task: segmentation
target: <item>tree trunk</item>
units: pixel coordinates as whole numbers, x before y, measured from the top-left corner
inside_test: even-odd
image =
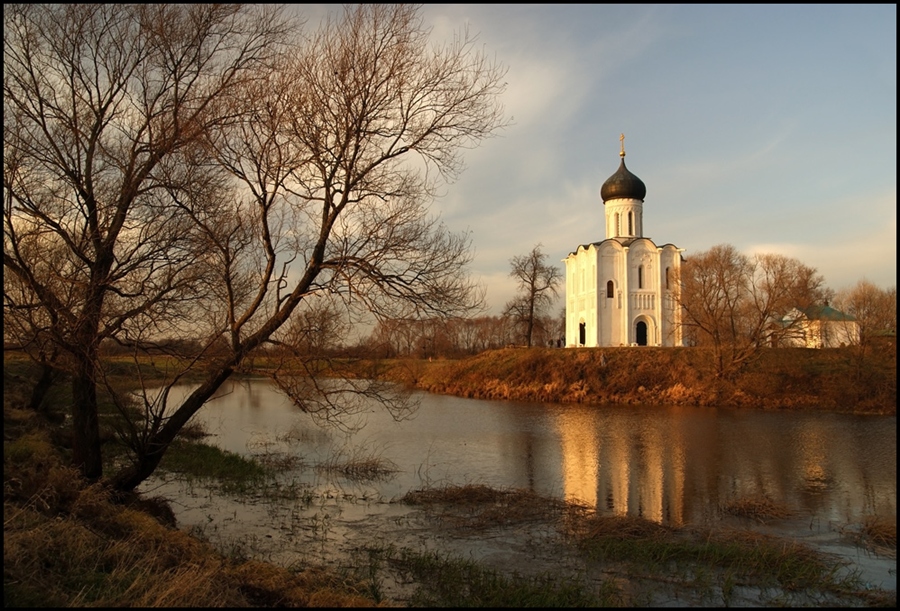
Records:
[[[121,470],[110,479],[109,485],[118,494],[131,492],[151,475],[157,468],[169,446],[182,428],[189,420],[215,393],[222,384],[230,377],[234,370],[230,362],[213,372],[200,387],[195,390],[169,418],[160,431],[151,437],[136,458],[133,464]]]
[[[89,481],[97,481],[102,475],[102,457],[101,453],[97,398],[93,365],[94,359],[88,355],[81,355],[72,382],[73,404],[73,463]]]
[[[44,400],[53,384],[55,377],[55,369],[47,363],[42,363],[39,377],[32,389],[31,395],[28,408],[47,416],[49,410],[44,404]]]

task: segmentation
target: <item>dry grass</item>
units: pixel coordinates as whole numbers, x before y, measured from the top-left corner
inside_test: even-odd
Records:
[[[560,500],[541,497],[530,490],[518,489],[497,489],[482,485],[466,485],[434,488],[408,492],[401,501],[408,504],[439,507],[441,520],[454,527],[478,530],[537,521],[555,521],[570,512],[585,510],[579,505]]]
[[[324,570],[291,570],[224,556],[208,544],[164,524],[142,510],[111,502],[107,490],[99,484],[88,486],[61,459],[43,431],[34,430],[4,444],[4,602],[6,607],[126,606],[131,607],[253,607],[257,606],[366,607],[379,606],[367,593],[367,584],[359,584]],[[133,499],[133,505],[145,508],[149,500]]]
[[[582,516],[577,516],[568,522],[568,534],[582,540],[594,540],[609,537],[614,537],[620,540],[661,540],[672,535],[673,529],[655,522],[640,518],[627,516],[605,516],[593,514]]]
[[[757,409],[807,409],[892,415],[896,413],[896,351],[871,351],[862,361],[849,349],[812,350],[779,348],[762,350],[758,359],[734,380],[726,383],[716,378],[710,351],[702,348],[615,347],[609,348],[561,349],[545,348],[491,350],[459,360],[418,361],[410,359],[393,362],[396,366],[383,368],[381,376],[431,392],[471,398],[566,403],[611,404],[641,404],[651,403],[745,407]],[[859,371],[867,371],[865,379],[859,380]]]
[[[744,518],[751,519],[759,523],[764,524],[776,520],[785,519],[791,517],[793,513],[789,508],[782,504],[777,503],[765,496],[757,496],[738,499],[725,504],[721,509],[724,513]]]
[[[876,545],[896,550],[896,520],[891,521],[885,518],[881,518],[874,516],[869,516],[864,521],[862,527],[861,535],[863,539],[871,542]]]
[[[12,517],[5,522],[4,551],[4,593],[6,606],[261,607],[277,606],[302,607],[374,607],[377,603],[364,595],[364,586],[347,581],[326,571],[314,570],[295,572],[263,563],[225,558],[209,546],[180,531],[166,528],[142,513],[107,505],[100,495],[88,488],[79,500],[81,505],[70,518],[50,518],[33,510],[4,506],[4,513]],[[86,514],[100,510],[102,518]]]
[[[355,448],[348,453],[339,453],[318,465],[317,469],[328,472],[337,473],[349,480],[362,482],[367,481],[374,481],[386,478],[397,472],[397,466],[391,461],[381,456],[379,452],[363,448]]]
[[[360,607],[387,606],[371,596],[371,584],[323,569],[304,567],[290,569],[221,554],[207,544],[161,523],[143,511],[111,502],[102,486],[88,486],[69,468],[50,436],[31,411],[4,409],[4,601],[6,607],[120,606],[239,607],[301,606],[320,607]],[[819,558],[802,546],[749,533],[687,533],[636,518],[599,516],[581,506],[539,496],[530,491],[473,485],[410,492],[404,500],[433,510],[452,525],[470,529],[478,537],[483,529],[543,520],[560,525],[586,552],[631,562],[697,565],[710,574],[725,567],[727,580],[719,583],[724,592],[732,573],[751,583],[774,576],[785,589],[808,586],[832,591],[840,588]],[[392,467],[370,452],[332,461],[327,467],[364,477],[388,473]],[[728,506],[727,511],[757,520],[777,519],[784,510],[763,499],[746,499]],[[869,542],[896,548],[896,524],[873,518],[866,521],[862,532]],[[869,598],[869,606],[890,606],[897,601],[895,592],[860,593]],[[456,592],[471,585],[468,573],[448,586]],[[448,574],[444,564],[437,572]]]

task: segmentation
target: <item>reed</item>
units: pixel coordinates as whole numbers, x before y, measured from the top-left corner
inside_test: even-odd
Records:
[[[788,518],[795,514],[789,508],[782,504],[776,503],[766,496],[752,496],[734,500],[727,503],[722,506],[723,513],[750,519],[762,524],[777,520]]]

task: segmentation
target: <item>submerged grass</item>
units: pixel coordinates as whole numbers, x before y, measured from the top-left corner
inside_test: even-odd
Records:
[[[340,576],[321,569],[288,569],[224,555],[213,547],[184,532],[164,525],[146,512],[140,498],[124,503],[111,503],[109,493],[101,484],[87,485],[50,445],[46,431],[36,430],[4,443],[4,607],[137,607],[376,606],[363,585],[349,582]],[[202,451],[190,454],[195,461],[209,455]],[[222,476],[221,468],[207,471],[207,475]],[[242,462],[229,459],[224,464],[241,467]]]
[[[880,600],[895,600],[896,594],[867,591],[856,572],[849,570],[846,563],[795,541],[775,537],[748,530],[708,530],[671,527],[636,517],[601,515],[577,504],[541,498],[526,490],[496,490],[481,486],[452,486],[413,492],[404,497],[404,502],[421,505],[434,513],[439,522],[476,533],[534,519],[555,520],[559,531],[583,556],[588,566],[601,567],[589,587],[603,594],[591,604],[636,604],[632,594],[641,590],[641,583],[665,584],[691,592],[697,600],[709,601],[714,596],[724,604],[734,604],[747,588],[769,593],[770,602],[785,604],[809,604],[816,601],[867,603]],[[461,576],[466,564],[456,564],[444,556],[402,556],[400,564],[429,583],[428,591],[438,605],[464,605],[466,584],[473,575]],[[765,504],[760,509],[755,498],[735,506],[753,510],[750,515],[774,519],[783,510]],[[622,587],[622,576],[629,586]]]
[[[570,534],[580,549],[593,561],[626,563],[644,573],[669,573],[691,579],[698,574],[708,575],[711,583],[726,593],[730,588],[729,583],[737,579],[743,584],[763,588],[775,587],[786,593],[811,590],[838,596],[849,596],[863,589],[863,584],[855,572],[845,570],[846,564],[838,559],[826,556],[800,543],[747,530],[713,531],[669,528],[637,518],[594,515],[581,520],[575,525],[570,525]]]
[[[389,477],[398,471],[397,465],[384,457],[378,452],[369,448],[359,447],[347,451],[339,452],[327,460],[316,466],[320,471],[336,473],[349,480],[358,482],[373,481],[384,479]]]
[[[790,509],[782,504],[776,503],[769,498],[764,496],[760,497],[754,496],[735,500],[725,504],[721,509],[724,513],[750,519],[763,524],[776,520],[785,519],[790,517],[794,514]]]
[[[628,587],[649,582],[682,585],[726,605],[743,602],[735,592],[746,587],[778,591],[765,603],[795,605],[801,593],[814,592],[807,601],[854,606],[895,606],[897,593],[863,589],[857,577],[838,562],[796,543],[747,531],[711,532],[669,528],[643,519],[599,516],[583,506],[538,496],[531,491],[473,485],[430,489],[409,493],[403,501],[423,508],[460,537],[484,538],[493,529],[536,522],[554,524],[587,566],[600,567],[593,576],[561,570],[529,576],[443,553],[387,548],[371,551],[367,560],[350,572],[303,566],[282,567],[227,553],[152,518],[141,499],[112,504],[103,486],[86,484],[68,464],[68,459],[34,412],[4,406],[4,603],[6,607],[137,606],[203,607],[390,606],[380,582],[390,573],[410,583],[413,593],[405,603],[411,606],[637,606],[645,603]],[[246,458],[203,443],[203,430],[191,430],[167,452],[161,468],[188,479],[201,479],[222,491],[258,496],[278,494],[279,461],[266,462],[259,457]],[[392,467],[371,451],[350,453],[323,466],[365,478],[388,474]],[[860,535],[878,546],[896,547],[896,524],[872,518],[864,524]],[[755,498],[728,508],[733,513],[759,521],[778,519],[779,509]]]
[[[483,566],[476,562],[434,552],[419,552],[403,549],[386,555],[393,569],[401,575],[416,582],[415,592],[409,601],[409,606],[430,607],[595,607],[621,606],[620,592],[610,583],[593,593],[589,585],[572,576],[546,574],[528,577],[516,573],[506,574]]]
[[[643,606],[647,601],[635,595],[645,582],[673,584],[707,597],[718,595],[724,605],[739,602],[733,593],[742,587],[778,588],[770,603],[794,604],[794,592],[816,592],[814,600],[889,607],[896,599],[895,593],[863,590],[856,577],[840,573],[840,564],[796,543],[748,532],[707,533],[666,527],[643,519],[599,516],[580,505],[542,497],[530,491],[473,485],[426,489],[409,493],[403,502],[419,506],[453,528],[457,536],[484,537],[488,529],[540,521],[556,525],[561,534],[598,574],[561,569],[528,575],[440,552],[390,548],[372,549],[354,570],[336,572],[304,566],[291,569],[220,551],[182,531],[167,528],[142,511],[111,503],[101,485],[87,486],[56,455],[44,432],[35,431],[5,443],[4,562],[4,603],[9,606],[395,606],[384,594],[383,580],[390,578],[406,583],[411,593],[402,603],[409,606],[456,607],[554,607]],[[172,452],[169,467],[197,477],[227,479],[256,483],[266,479],[267,470],[252,461],[214,448],[200,447]]]
[[[176,439],[171,445],[161,461],[160,470],[164,472],[177,473],[188,479],[211,480],[219,482],[226,490],[242,490],[256,487],[264,482],[271,472],[258,462],[202,442],[190,442]]]
[[[421,505],[440,508],[439,518],[445,523],[453,527],[481,530],[490,528],[536,521],[551,521],[557,519],[565,512],[575,512],[587,510],[580,505],[557,499],[541,497],[532,491],[523,489],[499,489],[481,485],[472,484],[460,486],[452,486],[411,491],[402,498],[401,502],[412,505]]]
[[[176,439],[170,446],[159,466],[159,472],[176,474],[188,482],[201,483],[225,494],[272,500],[301,500],[308,504],[314,498],[308,486],[292,480],[285,480],[278,476],[296,467],[299,461],[296,457],[273,453],[261,454],[247,457],[198,441]]]

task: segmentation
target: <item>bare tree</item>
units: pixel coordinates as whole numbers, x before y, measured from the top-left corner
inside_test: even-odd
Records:
[[[793,332],[791,325],[779,323],[792,308],[804,308],[825,298],[824,279],[813,269],[794,259],[775,254],[761,254],[751,257],[741,254],[729,245],[719,245],[687,259],[681,270],[682,288],[680,302],[683,312],[683,323],[687,328],[686,334],[695,345],[712,346],[718,378],[727,378],[736,374],[748,363],[758,356],[760,349],[777,344],[780,338]]]
[[[468,235],[451,234],[427,209],[439,186],[462,171],[461,152],[502,127],[503,70],[474,49],[474,40],[464,34],[448,47],[431,49],[417,8],[405,5],[357,5],[289,49],[281,46],[286,24],[269,6],[211,5],[37,5],[5,13],[5,269],[23,280],[49,315],[62,321],[58,340],[74,358],[76,463],[90,479],[102,476],[95,387],[105,378],[97,346],[107,337],[139,346],[156,336],[201,338],[204,377],[196,391],[177,404],[168,406],[168,390],[182,372],[177,370],[160,393],[145,392],[145,417],[121,432],[133,451],[132,462],[107,479],[112,488],[130,491],[152,474],[175,435],[233,373],[247,367],[251,356],[273,343],[298,359],[290,364],[311,376],[275,375],[283,390],[308,409],[325,415],[347,388],[316,383],[315,351],[342,328],[335,321],[335,307],[354,321],[364,310],[377,316],[458,315],[480,305],[481,293],[465,272],[470,256]],[[43,242],[50,236],[63,246],[69,269],[50,269],[26,254],[23,244]],[[48,290],[49,280],[62,277],[69,293],[62,297]],[[364,395],[379,390],[355,386],[350,392]]]
[[[896,287],[882,289],[864,278],[852,287],[839,291],[836,295],[833,302],[837,309],[855,318],[859,328],[859,344],[863,351],[869,346],[877,335],[883,333],[896,334],[897,314]]]
[[[103,339],[119,336],[136,318],[176,317],[200,277],[196,234],[166,194],[175,160],[208,129],[230,117],[229,95],[240,82],[256,76],[272,52],[280,32],[269,8],[249,8],[236,5],[11,5],[4,9],[4,270],[24,286],[42,311],[41,322],[70,367],[73,381],[74,462],[90,480],[102,476],[97,404],[97,383],[103,379],[97,351]]]
[[[538,244],[527,254],[513,257],[510,261],[511,268],[510,276],[517,280],[519,293],[505,305],[504,315],[510,318],[519,329],[527,346],[531,348],[536,329],[540,326],[541,335],[544,336],[543,316],[558,295],[558,287],[563,277],[560,269],[547,263],[547,256],[541,251],[542,245]]]
[[[38,365],[38,373],[32,388],[27,408],[49,415],[49,407],[45,403],[45,399],[52,386],[60,377],[64,369],[63,356],[59,347],[53,340],[53,321],[25,282],[13,274],[5,274],[3,279],[4,289],[4,313],[3,328],[5,349],[21,351],[28,355]],[[41,253],[35,253],[35,256],[46,259],[53,256],[49,248]]]
[[[320,300],[341,307],[352,322],[363,316],[422,319],[465,315],[482,307],[482,290],[467,274],[471,253],[469,235],[452,233],[427,209],[442,183],[454,180],[462,169],[461,148],[473,146],[503,125],[503,112],[498,102],[504,70],[474,50],[474,40],[465,35],[446,47],[431,48],[417,7],[405,5],[355,5],[336,20],[329,19],[304,45],[297,45],[266,81],[249,82],[242,98],[251,101],[251,109],[229,125],[207,131],[207,152],[230,174],[236,187],[232,214],[209,216],[202,207],[193,217],[208,238],[214,268],[221,270],[220,309],[208,321],[227,341],[227,351],[213,363],[197,390],[159,420],[160,426],[136,441],[137,462],[114,478],[115,487],[131,489],[151,474],[176,434],[248,356],[272,341],[289,348],[293,339],[281,329]],[[358,397],[375,397],[401,416],[407,406],[374,380],[348,376],[342,382],[318,381],[316,357],[295,349],[292,369],[275,371],[274,382],[303,408],[330,421],[355,413]]]

